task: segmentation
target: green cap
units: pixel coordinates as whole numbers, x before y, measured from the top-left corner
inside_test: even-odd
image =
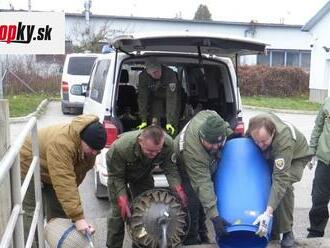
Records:
[[[146,62],[146,67],[147,71],[149,69],[160,69],[161,67],[161,65],[157,59],[153,57],[149,58],[148,58]]]
[[[199,133],[202,139],[208,142],[208,143],[215,144],[221,142],[225,136],[227,127],[226,122],[219,116],[211,116],[206,119],[206,120],[201,126]]]

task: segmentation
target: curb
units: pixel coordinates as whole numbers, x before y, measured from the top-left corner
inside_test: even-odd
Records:
[[[263,107],[251,106],[247,105],[243,105],[243,109],[258,110],[268,111],[273,112],[281,113],[298,114],[313,115],[317,115],[318,113],[318,111],[314,111],[300,110],[280,109],[276,109]]]
[[[36,110],[28,115],[21,117],[15,117],[9,118],[9,123],[15,123],[26,122],[32,117],[34,117],[39,118],[43,113],[47,106],[49,102],[49,100],[48,99],[44,99],[39,105]]]
[[[39,105],[36,110],[28,115],[20,117],[13,117],[9,119],[9,123],[14,123],[27,122],[30,118],[35,116],[35,117],[39,118],[43,113],[47,106],[50,101],[56,100],[58,99],[44,99]],[[247,105],[243,105],[243,109],[255,110],[268,111],[281,113],[300,114],[311,115],[315,115],[319,112],[317,111],[308,111],[300,110],[280,109],[275,109],[271,108],[259,107]]]

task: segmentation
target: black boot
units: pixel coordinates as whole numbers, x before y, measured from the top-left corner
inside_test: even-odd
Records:
[[[290,231],[288,232],[283,234],[283,237],[281,243],[281,248],[293,248],[295,247],[295,243],[294,240],[295,242],[294,236],[292,231]]]
[[[324,232],[313,230],[310,228],[307,229],[309,233],[308,232],[307,238],[317,238],[322,237],[324,236]]]

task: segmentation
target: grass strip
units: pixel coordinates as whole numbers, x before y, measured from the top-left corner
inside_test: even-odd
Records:
[[[35,111],[40,103],[45,99],[53,98],[55,96],[51,96],[46,94],[22,94],[18,95],[12,95],[5,98],[8,99],[9,103],[9,107],[10,117],[18,117],[25,116]]]
[[[297,97],[274,97],[258,96],[248,97],[244,96],[243,98],[242,96],[242,101],[243,105],[247,105],[251,106],[262,107],[277,109],[303,110],[308,111],[318,111],[320,107],[319,103],[310,102],[307,96]]]

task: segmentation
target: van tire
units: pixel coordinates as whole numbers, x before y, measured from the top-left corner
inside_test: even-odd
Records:
[[[100,172],[96,172],[94,173],[95,179],[95,196],[99,199],[106,199],[108,198],[108,194],[107,187],[106,187],[100,182],[99,173]]]

